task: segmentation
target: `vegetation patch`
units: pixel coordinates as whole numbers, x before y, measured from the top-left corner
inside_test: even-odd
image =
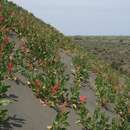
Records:
[[[101,60],[91,53],[86,50],[83,46],[73,43],[73,41],[70,37],[66,37],[62,34],[57,31],[56,29],[36,18],[30,13],[14,4],[5,0],[1,0],[0,3],[0,69],[0,108],[1,108],[11,102],[5,98],[6,93],[9,87],[9,86],[2,82],[6,79],[14,80],[16,83],[21,80],[14,75],[18,73],[22,74],[27,80],[26,85],[32,88],[32,92],[39,98],[42,104],[45,104],[51,108],[53,108],[57,113],[56,117],[51,126],[47,126],[48,130],[65,130],[71,125],[68,121],[68,117],[72,108],[78,116],[77,121],[77,125],[80,124],[84,130],[129,130],[128,125],[130,110],[129,103],[130,81],[129,77],[125,74],[123,74],[114,67],[102,60]],[[82,84],[84,82],[89,82],[90,74],[91,73],[95,74],[95,83],[92,90],[95,94],[97,98],[97,102],[95,111],[92,114],[87,107],[86,102],[87,104],[88,97],[84,95],[80,95],[80,92],[83,87]],[[59,54],[60,49],[63,49],[66,53],[68,55],[72,57],[72,61],[75,68],[72,73],[74,76],[74,84],[71,88],[67,88],[68,77],[65,73],[66,65],[61,62],[61,58]],[[3,109],[0,112],[0,123],[3,123],[7,118],[7,110]],[[109,117],[107,113],[105,113],[109,111],[109,105],[115,111],[112,111],[113,117]],[[12,38],[14,34],[17,38]],[[12,39],[16,41],[12,43]],[[105,108],[105,112],[103,111]]]

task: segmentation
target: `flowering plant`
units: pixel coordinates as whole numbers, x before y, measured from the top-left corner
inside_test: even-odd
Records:
[[[79,99],[80,103],[86,103],[87,99],[87,97],[85,96],[79,96]]]

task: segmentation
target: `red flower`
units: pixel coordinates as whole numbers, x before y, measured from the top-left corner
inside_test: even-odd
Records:
[[[85,103],[87,101],[87,97],[85,96],[79,96],[79,99],[80,103]]]
[[[13,65],[10,61],[10,64],[9,62],[7,66],[8,68],[8,72],[11,73],[12,73],[13,67]]]
[[[1,22],[5,19],[4,16],[0,16],[0,22]]]
[[[4,38],[4,43],[7,44],[9,43],[9,38],[10,37],[6,36]]]
[[[60,83],[59,82],[55,84],[51,89],[51,91],[52,95],[55,95],[58,91],[60,88]]]
[[[36,79],[35,82],[36,87],[39,88],[43,85],[42,84],[41,80]]]
[[[36,96],[39,97],[40,92],[42,85],[42,81],[37,79],[34,81],[35,88]]]
[[[0,3],[0,13],[2,10],[2,5]]]

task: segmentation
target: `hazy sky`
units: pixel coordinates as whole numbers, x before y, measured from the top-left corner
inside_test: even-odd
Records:
[[[65,34],[68,35],[130,35],[130,0],[11,0],[28,10],[32,12],[35,15],[40,18],[44,21],[54,26],[59,30]]]

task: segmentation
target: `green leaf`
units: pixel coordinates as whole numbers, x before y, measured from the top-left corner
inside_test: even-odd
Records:
[[[11,101],[7,99],[0,99],[0,105],[5,106],[7,106],[10,102],[11,104]]]
[[[9,111],[5,110],[0,110],[0,123],[3,122],[8,118],[7,113]]]
[[[4,84],[0,83],[0,94],[2,94],[6,92],[7,92],[7,91],[10,86],[8,86]]]

